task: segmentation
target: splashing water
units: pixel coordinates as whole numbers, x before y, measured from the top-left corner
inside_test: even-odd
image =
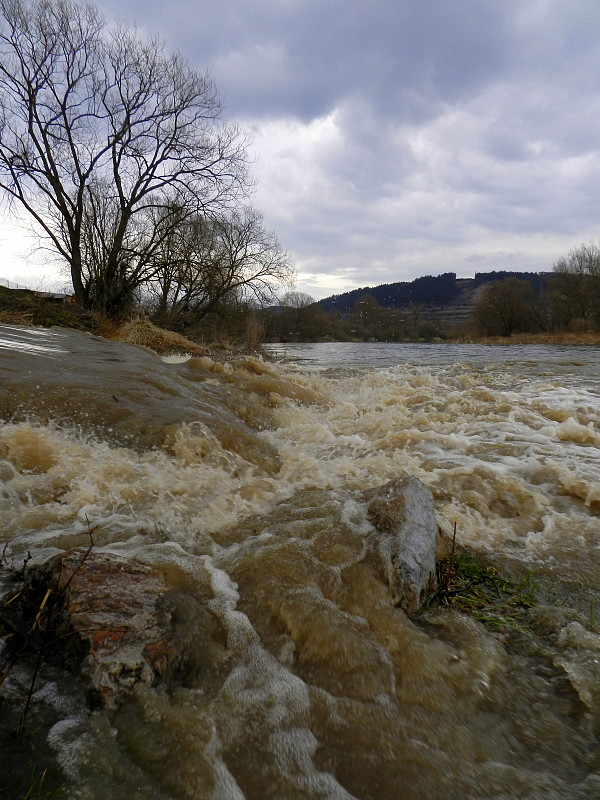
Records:
[[[96,547],[151,565],[164,572],[193,645],[181,682],[167,688],[141,688],[115,713],[86,710],[58,674],[47,675],[37,704],[51,704],[57,713],[45,733],[75,798],[357,799],[506,798],[597,798],[600,794],[600,635],[590,611],[600,596],[600,381],[597,350],[486,348],[475,346],[326,345],[276,349],[280,363],[216,364],[206,358],[162,360],[140,349],[72,332],[53,331],[49,344],[25,330],[5,328],[0,339],[0,417],[0,513],[10,556],[18,560],[29,548],[37,561],[84,542],[89,525],[95,526]],[[385,555],[359,495],[404,473],[416,475],[433,491],[439,526],[449,534],[456,523],[460,541],[519,575],[531,572],[541,588],[528,633],[494,633],[473,619],[452,611],[431,611],[413,620],[394,607],[385,577]]]

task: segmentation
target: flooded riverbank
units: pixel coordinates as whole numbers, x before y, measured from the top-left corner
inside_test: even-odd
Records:
[[[8,558],[18,561],[28,549],[40,560],[84,542],[92,525],[97,548],[158,568],[168,579],[183,624],[196,636],[185,675],[174,687],[141,689],[116,713],[87,710],[76,690],[50,669],[38,687],[38,714],[49,718],[45,736],[73,798],[378,798],[532,798],[596,798],[600,793],[600,634],[595,622],[600,613],[600,380],[597,348],[506,349],[471,345],[322,345],[272,346],[273,361],[219,365],[204,357],[170,364],[144,350],[71,331],[6,328],[0,329],[0,459],[2,463],[0,507]],[[385,558],[360,498],[362,492],[408,472],[423,481],[434,494],[438,523],[447,534],[456,526],[461,544],[494,560],[515,576],[531,574],[539,588],[527,631],[495,631],[454,611],[432,610],[413,620],[394,606],[385,577]],[[18,672],[7,690],[18,694]]]

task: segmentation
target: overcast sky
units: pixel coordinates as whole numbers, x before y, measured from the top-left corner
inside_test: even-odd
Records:
[[[252,132],[257,186],[253,202],[295,261],[299,275],[297,288],[319,298],[349,289],[452,271],[465,278],[491,269],[550,270],[556,259],[578,244],[600,239],[600,3],[596,0],[376,0],[104,0],[97,4],[107,13],[162,35],[172,49],[179,49],[195,67],[211,72],[226,106],[225,117]],[[13,260],[13,267],[0,277],[27,278],[27,265]],[[14,252],[15,240],[4,227],[4,252]],[[35,275],[50,274],[50,267],[35,266]]]

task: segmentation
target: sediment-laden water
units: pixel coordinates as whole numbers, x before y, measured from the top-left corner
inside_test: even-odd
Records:
[[[600,798],[600,352],[597,348],[365,345],[272,346],[273,363],[252,359],[224,366],[204,358],[163,360],[144,350],[71,331],[0,328],[0,514],[6,561],[20,562],[28,550],[39,561],[67,548],[87,545],[93,527],[95,546],[163,570],[177,600],[181,619],[195,638],[187,669],[178,686],[138,689],[124,707],[110,714],[86,709],[79,687],[50,665],[39,682],[30,722],[62,770],[68,797],[102,799],[316,800],[350,798],[380,800]],[[385,574],[385,552],[367,518],[359,493],[405,473],[416,475],[433,491],[439,526],[465,546],[481,552],[515,577],[530,574],[539,588],[526,630],[494,631],[455,611],[432,610],[412,620],[394,606]],[[17,669],[2,689],[15,700],[25,679]]]

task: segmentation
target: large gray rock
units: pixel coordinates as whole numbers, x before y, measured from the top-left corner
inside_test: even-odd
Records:
[[[396,604],[407,613],[412,613],[420,607],[427,595],[437,589],[436,570],[436,542],[438,531],[432,494],[422,482],[415,477],[410,476],[394,480],[381,487],[366,491],[363,496],[368,505],[369,519],[376,529],[387,536],[387,563],[391,565],[391,573],[388,577],[394,594]]]

